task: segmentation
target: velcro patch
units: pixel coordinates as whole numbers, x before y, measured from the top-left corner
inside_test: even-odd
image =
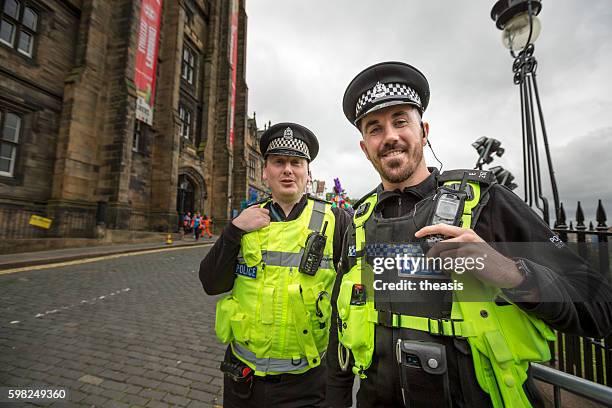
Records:
[[[235,270],[235,274],[244,276],[250,278],[256,278],[257,272],[257,266],[249,267],[246,264],[238,263],[237,262]]]

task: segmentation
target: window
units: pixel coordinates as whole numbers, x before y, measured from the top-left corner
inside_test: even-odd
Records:
[[[20,53],[28,57],[32,57],[34,48],[34,44],[37,32],[39,17],[38,12],[30,6],[29,2],[25,0],[0,0],[2,7],[0,10],[0,42],[10,47],[15,49]]]
[[[196,53],[186,45],[184,45],[183,50],[182,62],[181,77],[184,80],[189,84],[192,85],[194,84],[194,80],[196,67]]]
[[[143,122],[139,120],[135,120],[134,131],[133,136],[132,151],[137,152],[142,150],[142,145],[146,128],[146,126]]]
[[[193,116],[192,111],[187,108],[183,105],[179,105],[180,130],[180,134],[182,138],[189,142],[193,142]]]
[[[193,27],[194,14],[192,10],[189,6],[186,5],[184,8],[185,12],[185,22],[189,27]]]
[[[0,110],[0,175],[12,177],[13,176],[19,139],[21,128],[21,117],[14,113],[3,110]]]
[[[247,174],[250,180],[255,180],[256,176],[256,166],[257,160],[255,156],[251,155],[250,155],[248,160],[247,167]]]

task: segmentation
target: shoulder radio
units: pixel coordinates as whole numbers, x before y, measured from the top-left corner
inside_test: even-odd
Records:
[[[299,267],[299,272],[312,276],[315,275],[320,266],[323,256],[327,238],[325,234],[328,222],[326,221],[323,226],[322,232],[314,231],[310,233],[306,241],[304,252],[301,259]]]

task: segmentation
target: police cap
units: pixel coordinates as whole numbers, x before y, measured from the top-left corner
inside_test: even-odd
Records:
[[[319,148],[318,142],[316,137],[310,130],[303,126],[295,123],[286,122],[276,124],[268,128],[262,135],[260,141],[260,151],[265,158],[269,154],[301,157],[310,162],[317,156]]]
[[[428,105],[430,94],[429,86],[426,78],[419,70],[408,64],[400,62],[382,62],[366,68],[353,79],[346,89],[343,100],[343,107],[344,113],[348,120],[357,127],[359,120],[369,113],[390,106],[401,104],[409,104],[415,106],[422,115]]]

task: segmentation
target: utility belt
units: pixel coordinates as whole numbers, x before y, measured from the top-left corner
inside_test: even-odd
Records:
[[[473,335],[474,331],[472,325],[462,320],[442,318],[433,318],[414,316],[403,315],[381,310],[375,310],[374,320],[370,319],[372,323],[391,328],[402,328],[418,330],[436,336],[467,337]]]
[[[286,359],[280,358],[265,358],[257,357],[255,353],[235,342],[230,345],[230,347],[233,354],[236,358],[246,364],[258,373],[266,373],[265,376],[270,375],[276,375],[286,373],[302,373],[313,367],[309,363],[308,358],[304,356],[297,358]],[[323,361],[326,351],[319,353],[317,366]],[[264,377],[258,374],[257,377]],[[271,372],[273,374],[267,374]]]
[[[232,347],[228,347],[224,359],[220,365],[220,369],[228,379],[232,381],[231,391],[240,398],[247,399],[251,397],[255,383],[281,383],[293,380],[298,376],[304,374],[309,371],[297,373],[291,373],[291,372],[275,374],[268,374],[264,376],[255,375],[255,370],[250,367],[235,356]],[[317,369],[325,366],[318,366],[313,369]],[[322,354],[321,358],[323,358],[325,353]]]

